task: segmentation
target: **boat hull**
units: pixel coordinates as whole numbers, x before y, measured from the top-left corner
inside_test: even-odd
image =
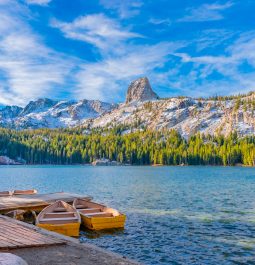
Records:
[[[38,227],[51,231],[68,236],[77,237],[79,236],[80,223],[70,223],[66,224],[37,224]]]
[[[125,215],[121,215],[112,217],[88,217],[85,215],[81,214],[81,216],[82,224],[87,228],[91,230],[100,230],[118,228],[124,228],[126,217]]]

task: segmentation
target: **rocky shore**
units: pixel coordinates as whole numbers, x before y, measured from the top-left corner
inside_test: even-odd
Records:
[[[116,161],[112,161],[108,159],[98,159],[92,162],[93,167],[94,166],[127,166],[131,164],[124,164]]]
[[[23,163],[19,162],[18,162],[12,159],[7,156],[0,156],[0,165],[20,165]]]

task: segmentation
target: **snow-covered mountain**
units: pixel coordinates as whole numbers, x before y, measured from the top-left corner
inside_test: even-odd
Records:
[[[220,97],[213,99],[195,99],[187,97],[181,97],[165,99],[159,99],[155,92],[151,88],[147,79],[142,79],[132,82],[128,90],[126,103],[121,104],[110,112],[102,115],[90,121],[85,121],[83,126],[91,128],[96,127],[105,127],[114,126],[122,124],[128,126],[127,133],[131,130],[141,130],[148,128],[153,130],[166,129],[175,129],[183,136],[187,138],[198,132],[206,134],[217,134],[228,135],[232,132],[237,132],[240,136],[251,135],[255,135],[255,93],[249,93],[248,95],[231,97]]]
[[[149,128],[153,130],[166,129],[175,129],[183,136],[187,138],[196,133],[199,132],[206,134],[217,134],[228,135],[232,132],[236,131],[241,136],[255,134],[255,117],[254,113],[255,93],[247,97],[241,99],[244,101],[238,107],[236,99],[230,100],[200,100],[189,98],[174,98],[157,100],[149,102],[140,102],[133,104],[122,104],[117,108],[92,120],[84,122],[84,126],[92,127],[106,127],[123,124],[124,125],[128,125],[136,130],[139,129]],[[126,131],[129,132],[130,128]]]
[[[125,133],[129,133],[130,129],[135,130],[141,130],[148,128],[153,130],[164,129],[174,129],[180,132],[181,135],[187,138],[196,133],[201,132],[207,134],[220,134],[227,135],[235,131],[241,136],[255,134],[255,93],[250,93],[244,96],[207,99],[195,99],[187,97],[183,97],[163,99],[159,99],[158,95],[153,91],[147,78],[141,78],[132,82],[128,88],[126,102],[118,105],[92,100],[70,101],[61,101],[59,102],[48,99],[40,99],[36,101],[31,101],[24,109],[16,106],[8,106],[0,110],[0,126],[18,129],[53,128],[62,128],[80,126],[88,129],[98,127],[110,127],[118,125],[126,125],[128,128]]]
[[[3,127],[18,129],[26,129],[49,128],[59,128],[72,127],[77,126],[83,123],[86,119],[95,118],[105,113],[110,111],[118,105],[103,102],[96,100],[67,101],[56,101],[44,98],[29,102],[28,105],[23,108],[16,106],[7,106],[0,110],[0,126]]]

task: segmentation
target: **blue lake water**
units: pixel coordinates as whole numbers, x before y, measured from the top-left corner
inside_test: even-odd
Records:
[[[16,188],[23,189],[36,188],[42,193],[60,191],[66,191],[92,195],[95,201],[102,202],[127,214],[127,222],[125,230],[108,233],[91,232],[85,231],[81,232],[81,241],[95,244],[99,246],[119,253],[127,257],[149,264],[255,264],[255,168],[223,167],[103,167],[81,166],[0,166],[0,190],[12,189]]]

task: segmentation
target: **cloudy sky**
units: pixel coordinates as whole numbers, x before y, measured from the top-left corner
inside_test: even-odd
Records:
[[[139,77],[148,76],[153,88],[161,97],[169,97],[177,95],[202,96],[235,94],[255,90],[255,22],[254,18],[255,0],[203,1],[171,0],[33,0],[0,0],[0,105],[12,104],[23,105],[32,100],[43,97],[58,99],[98,99],[106,101],[117,102],[124,100],[126,90],[129,83]]]

